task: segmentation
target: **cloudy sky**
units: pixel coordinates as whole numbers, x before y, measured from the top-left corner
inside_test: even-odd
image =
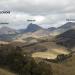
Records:
[[[29,22],[27,22],[27,19],[34,19],[36,20],[35,23],[45,28],[52,27],[54,26],[57,27],[65,23],[66,21],[66,19],[75,19],[75,0],[0,0],[0,11],[8,11],[6,10],[10,11],[10,14],[0,14],[0,23],[3,22],[8,22],[10,23],[6,26],[12,27],[17,29],[18,28],[22,28],[26,27]],[[0,26],[4,26],[2,25],[0,24]]]

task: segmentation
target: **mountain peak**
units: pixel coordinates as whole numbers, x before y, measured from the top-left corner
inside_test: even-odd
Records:
[[[36,24],[30,23],[27,28],[38,28],[36,29],[42,28]]]
[[[63,25],[57,28],[64,28],[62,29],[71,28],[75,27],[75,22],[68,22]]]
[[[75,22],[68,22],[64,25],[75,25]]]
[[[0,34],[15,34],[16,32],[16,30],[8,27],[6,26],[2,27],[0,29]]]
[[[26,32],[33,32],[41,29],[43,28],[39,26],[36,24],[30,23],[25,31]]]

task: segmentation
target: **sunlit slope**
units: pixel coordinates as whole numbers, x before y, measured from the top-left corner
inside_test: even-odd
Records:
[[[75,75],[75,55],[74,55],[66,61],[62,63],[57,64],[59,63],[50,63],[52,67],[53,71],[53,75]]]
[[[66,55],[70,53],[67,51],[60,50],[54,49],[54,50],[43,52],[37,52],[32,54],[32,57],[36,58],[36,57],[49,59],[54,59],[58,56],[57,55],[61,54],[65,54]]]

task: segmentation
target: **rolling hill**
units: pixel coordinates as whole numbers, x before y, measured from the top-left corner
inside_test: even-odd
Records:
[[[62,45],[70,49],[74,47],[75,45],[75,29],[70,29],[72,30],[69,30],[57,36],[56,38],[57,42],[56,40],[57,44],[58,44]]]

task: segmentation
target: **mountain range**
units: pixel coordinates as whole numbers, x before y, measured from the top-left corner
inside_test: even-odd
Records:
[[[46,29],[45,29],[41,27],[36,24],[34,24],[30,23],[26,29],[22,29],[16,30],[8,27],[4,27],[0,28],[0,40],[4,39],[2,40],[7,39],[11,38],[9,39],[13,38],[11,39],[20,38],[35,37],[33,36],[41,38],[39,37],[46,37],[55,36],[63,33],[71,29],[75,29],[75,23],[73,22],[68,22],[63,25],[57,28],[53,27]]]

